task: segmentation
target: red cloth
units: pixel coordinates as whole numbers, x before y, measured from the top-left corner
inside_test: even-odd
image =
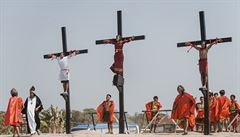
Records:
[[[23,108],[23,101],[21,97],[11,97],[9,100],[8,106],[5,116],[5,125],[18,126],[21,124],[22,124],[23,120],[22,118],[22,114],[21,112]]]
[[[200,59],[199,62],[199,68],[200,74],[207,75],[208,73],[208,63],[207,59]]]
[[[219,109],[218,101],[217,97],[211,97],[210,100],[210,106],[209,104],[210,108],[210,112],[209,113],[210,117],[210,121],[213,123],[217,122],[218,121],[218,117]]]
[[[131,39],[123,39],[117,42],[116,40],[112,41],[105,42],[108,44],[114,44],[115,50],[114,58],[114,62],[111,67],[110,67],[113,72],[120,75],[123,75],[123,60],[124,62],[123,48],[124,44],[131,41]]]
[[[238,113],[238,112],[240,109],[240,107],[237,101],[238,100],[233,100],[235,101],[231,101],[230,114],[229,118],[230,116],[230,121],[232,121]],[[235,128],[236,128],[238,123],[239,119],[237,119],[233,122],[232,127]],[[240,119],[240,116],[239,117]]]
[[[97,107],[96,112],[97,110],[97,116],[98,120],[102,122],[107,122],[103,120],[103,114],[105,110],[105,101],[104,101]],[[111,101],[111,104],[109,109],[110,115],[110,120],[113,124],[114,120],[114,109],[115,105],[113,101]]]
[[[197,117],[196,118],[200,119],[204,118],[204,103],[202,102],[198,103],[197,104]]]
[[[195,126],[195,121],[194,119],[193,121],[193,116],[195,120],[195,117],[194,114],[196,107],[196,102],[194,98],[190,94],[186,93],[182,94],[184,95],[178,95],[175,99],[174,104],[173,102],[173,107],[171,117],[173,119],[180,119],[185,118],[189,120],[189,126],[191,126],[191,128],[194,124]]]
[[[218,96],[219,110],[218,119],[220,120],[224,120],[228,118],[230,114],[229,109],[231,105],[231,101],[225,96],[220,96],[219,98]]]
[[[147,111],[153,110],[152,109],[153,105],[153,101],[149,102],[145,105]],[[147,117],[148,121],[151,121],[154,116],[152,112],[147,112]],[[157,102],[158,106],[158,110],[160,110],[162,107],[161,103],[159,101]],[[157,112],[156,111],[156,113],[157,113]]]
[[[194,114],[190,114],[190,116],[188,120],[189,120],[188,123],[189,121],[189,125],[190,129],[193,129],[195,125],[196,121],[195,120],[195,115]]]

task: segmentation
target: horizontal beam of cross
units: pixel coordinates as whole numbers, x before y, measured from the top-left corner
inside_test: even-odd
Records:
[[[201,45],[203,41],[199,40],[200,41],[191,41],[185,42],[177,43],[177,47],[186,47],[190,45],[185,44],[189,42],[195,45]],[[218,37],[219,41],[218,43],[231,42],[232,42],[232,37],[228,37],[224,38],[219,38]],[[209,39],[205,41],[204,40],[205,44],[210,44],[210,43],[215,41],[217,39]]]
[[[112,41],[116,41],[116,39],[114,38],[110,39],[98,40],[96,40],[96,45],[103,44],[108,44],[104,41],[108,40]],[[141,35],[137,36],[132,36],[135,37],[131,40],[133,41],[138,40],[144,40],[145,38],[145,36],[144,35]],[[133,37],[124,37],[124,38],[121,39],[129,39]]]
[[[88,53],[88,49],[83,49],[85,50],[75,50],[66,52],[66,56],[72,54],[74,51],[75,53],[75,55]],[[47,54],[43,56],[45,60],[46,59],[52,58],[52,55],[59,57],[61,53],[64,53],[62,52],[58,53]]]

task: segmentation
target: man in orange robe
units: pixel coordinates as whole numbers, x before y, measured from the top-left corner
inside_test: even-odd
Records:
[[[214,95],[213,95],[212,91],[209,95],[210,96],[209,99],[210,99],[209,103],[210,101],[209,105],[210,111],[209,113],[211,125],[213,126],[214,130],[214,132],[217,132],[218,118],[219,109],[218,102],[218,97]]]
[[[219,123],[220,123],[219,126],[219,131],[222,131],[223,128],[222,125],[225,127],[226,131],[228,130],[227,127],[227,118],[228,118],[230,114],[229,110],[231,105],[231,101],[225,96],[225,92],[224,90],[220,90],[220,96],[218,97],[219,109],[219,115],[218,113]]]
[[[231,95],[230,97],[231,101],[230,114],[230,122],[233,121],[233,120],[239,112],[240,111],[240,107],[236,99],[235,95]],[[232,123],[233,132],[237,132],[237,126],[239,121],[238,118]]]
[[[146,105],[146,110],[148,111],[152,111],[150,112],[145,113],[147,114],[147,120],[150,121],[152,120],[158,112],[158,109],[159,111],[162,107],[162,106],[158,100],[158,96],[154,96],[153,99],[153,101],[148,102]],[[159,118],[160,120],[160,115],[159,115],[157,116],[155,117],[157,117],[153,122],[150,129],[150,131],[151,133],[153,128],[154,128],[153,132],[155,133],[156,128]]]
[[[204,117],[204,98],[202,95],[200,98],[200,102],[196,104],[197,115],[196,118],[196,123],[199,123],[197,124],[196,125],[196,131],[198,131],[199,127],[200,124],[201,126],[201,131],[203,131],[203,127]]]
[[[10,97],[7,109],[5,116],[5,125],[9,126],[13,126],[14,130],[13,131],[13,136],[15,137],[15,135],[20,136],[19,130],[19,126],[23,123],[22,114],[21,112],[23,108],[23,102],[22,98],[18,96],[18,93],[14,87],[11,91],[11,99]]]
[[[184,123],[183,124],[184,131],[183,135],[185,135],[187,134],[188,126],[191,128],[193,128],[195,125],[195,118],[194,114],[196,107],[196,102],[194,98],[189,93],[185,92],[184,86],[180,85],[177,87],[177,90],[179,94],[175,99],[172,110],[171,118],[177,120],[179,120]]]
[[[114,114],[114,103],[111,99],[111,95],[109,94],[106,95],[106,100],[101,103],[97,108],[97,114],[98,120],[102,122],[107,123],[108,127],[108,132],[109,134],[113,134],[113,130]]]

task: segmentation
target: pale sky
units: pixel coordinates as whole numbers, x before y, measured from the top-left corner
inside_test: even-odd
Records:
[[[77,110],[82,110],[85,108],[94,108],[105,99],[105,94],[111,93],[116,104],[116,108],[118,111],[118,91],[112,84],[113,73],[109,69],[113,62],[113,58],[114,50],[112,45],[95,45],[95,39],[114,38],[116,35],[117,27],[116,22],[117,10],[122,10],[123,22],[123,36],[141,35],[144,34],[147,38],[144,40],[131,42],[125,45],[124,51],[125,59],[124,63],[125,75],[125,110],[132,114],[136,112],[141,112],[145,107],[145,103],[151,100],[153,96],[157,95],[164,109],[171,109],[173,101],[177,94],[176,87],[180,84],[184,85],[187,91],[195,97],[199,98],[202,95],[198,89],[201,85],[200,76],[198,69],[198,53],[193,49],[187,54],[187,48],[177,48],[177,43],[182,41],[199,40],[200,38],[199,11],[205,11],[205,15],[207,38],[226,37],[232,36],[233,42],[221,44],[213,47],[209,52],[209,79],[210,89],[217,92],[221,89],[225,89],[227,96],[234,93],[239,101],[240,99],[240,26],[240,1],[236,0],[129,0],[15,0],[0,0],[0,110],[6,110],[11,88],[15,87],[21,96],[25,99],[28,95],[29,88],[34,85],[44,105],[44,108],[48,108],[52,104],[61,108],[65,108],[65,104],[63,100],[59,95],[62,91],[62,86],[58,79],[59,69],[57,61],[46,60],[42,59],[44,54],[58,52],[62,51],[61,32],[61,27],[66,25],[67,31],[68,49],[89,49],[89,53],[74,57],[69,61],[71,77],[70,83],[71,97],[71,108]]]

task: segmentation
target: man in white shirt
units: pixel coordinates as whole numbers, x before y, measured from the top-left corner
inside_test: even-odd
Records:
[[[70,75],[69,70],[70,72],[68,64],[68,59],[72,58],[71,57],[76,55],[76,51],[73,51],[72,53],[67,56],[64,55],[64,53],[61,53],[59,57],[55,56],[56,55],[51,55],[52,59],[57,59],[58,61],[59,66],[60,68],[59,79],[63,85],[64,92],[60,94],[64,97],[68,96],[69,86],[69,79]]]

